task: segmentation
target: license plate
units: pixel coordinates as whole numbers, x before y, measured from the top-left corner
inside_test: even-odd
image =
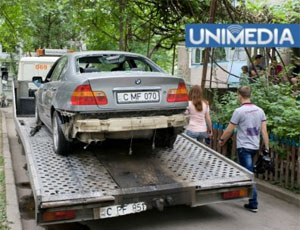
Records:
[[[113,217],[126,215],[130,214],[137,213],[144,211],[146,211],[147,207],[145,203],[143,202],[137,202],[139,203],[134,203],[122,205],[117,205],[105,207],[100,208],[100,218],[109,218]]]
[[[152,102],[158,102],[159,100],[159,95],[158,91],[141,91],[139,92],[121,92],[117,93],[117,102],[120,103],[135,103]]]

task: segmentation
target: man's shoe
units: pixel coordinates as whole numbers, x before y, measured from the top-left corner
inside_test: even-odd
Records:
[[[256,213],[258,212],[258,208],[255,208],[249,205],[250,204],[245,204],[244,207],[245,208],[250,211]]]

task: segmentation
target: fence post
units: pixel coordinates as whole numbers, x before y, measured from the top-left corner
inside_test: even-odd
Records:
[[[226,156],[227,158],[228,156],[228,141],[227,141],[224,146],[223,146],[221,151],[222,155]],[[226,126],[222,126],[222,131],[221,129],[222,133],[223,135],[223,133],[226,128]]]
[[[277,154],[274,150],[273,152],[275,156],[275,174],[274,179],[277,183],[278,179],[279,167],[279,159],[278,152]]]
[[[236,133],[234,132],[232,139],[232,143],[231,158],[232,160],[236,159]]]
[[[290,141],[288,138],[286,141],[286,148],[287,152],[286,159],[286,163],[285,167],[286,165],[285,172],[285,186],[288,186],[289,180],[289,173],[290,169],[289,171],[290,166],[289,168],[290,164]]]
[[[218,138],[218,123],[214,123],[213,126],[213,149],[216,150],[217,150]]]
[[[223,126],[224,125],[219,125],[218,127],[218,131],[217,140],[219,140],[222,134]],[[217,151],[217,152],[221,153],[221,146],[217,144],[217,149],[216,147]]]
[[[280,166],[279,177],[279,182],[281,186],[283,182],[284,165],[284,160],[282,156],[279,157]]]
[[[271,147],[270,150],[270,155],[271,159],[275,160],[274,161],[275,171],[276,173],[276,168],[275,153],[274,151]],[[274,134],[270,133],[270,137],[269,138],[270,142],[274,142]],[[274,179],[275,174],[274,176],[273,173],[270,173],[270,181],[273,181]]]
[[[279,180],[281,185],[283,184],[284,172],[284,157],[282,156],[280,156],[280,171]],[[282,145],[279,145],[283,148],[285,147],[284,144],[284,139],[283,136],[280,140],[280,144]]]
[[[298,160],[297,164],[298,162],[297,169],[297,184],[300,185],[300,141],[298,144],[298,159],[297,162]]]
[[[295,157],[296,148],[296,144],[295,140],[292,140],[292,144],[291,157],[292,164],[291,173],[291,183],[292,187],[294,185],[295,175],[295,170],[296,166]]]

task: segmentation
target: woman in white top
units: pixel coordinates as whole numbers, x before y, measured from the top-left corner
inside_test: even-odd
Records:
[[[189,114],[190,118],[186,133],[189,136],[196,139],[201,142],[202,142],[204,138],[209,137],[212,135],[212,125],[209,113],[209,105],[207,101],[203,99],[201,86],[197,85],[196,85],[191,88],[191,89],[189,93],[189,104],[187,108],[186,114]]]

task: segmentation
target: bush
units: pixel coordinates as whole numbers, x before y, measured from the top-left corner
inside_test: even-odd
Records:
[[[277,136],[296,139],[300,138],[300,102],[293,91],[293,86],[289,84],[281,84],[277,85],[267,82],[263,77],[250,85],[252,92],[252,96],[251,101],[264,110],[267,117],[268,130]],[[238,101],[236,92],[228,92],[219,98],[215,92],[214,100],[212,104],[212,119],[214,122],[218,122],[222,124],[226,124],[229,122],[233,112],[240,105]]]

